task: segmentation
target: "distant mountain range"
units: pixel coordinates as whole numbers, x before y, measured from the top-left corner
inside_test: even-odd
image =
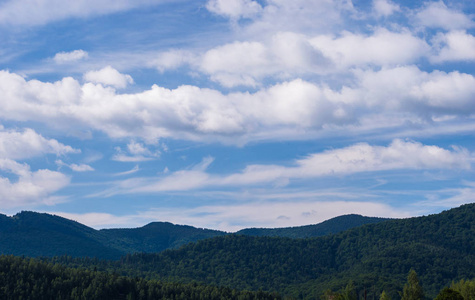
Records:
[[[274,291],[300,299],[313,299],[321,297],[326,290],[341,291],[352,285],[361,298],[367,294],[369,299],[378,299],[384,289],[393,299],[398,298],[410,270],[414,269],[419,276],[427,297],[434,298],[443,287],[454,281],[475,278],[475,204],[469,204],[434,215],[414,218],[388,220],[351,215],[342,216],[314,225],[298,227],[273,229],[246,229],[233,234],[224,232],[158,222],[134,229],[119,229],[95,230],[76,222],[52,215],[29,212],[23,212],[11,217],[0,215],[0,253],[31,256],[60,256],[45,261],[71,267],[120,274],[135,278],[157,279],[164,282],[197,283],[243,290],[255,290]],[[113,260],[97,260],[103,258]]]
[[[418,274],[427,297],[433,299],[442,288],[449,285],[453,281],[475,278],[475,204],[469,204],[437,214],[423,217],[390,220],[351,228],[340,233],[305,239],[295,239],[280,237],[247,236],[234,234],[216,237],[185,245],[179,249],[167,250],[157,253],[128,255],[119,261],[106,263],[102,265],[94,261],[80,260],[83,266],[88,265],[129,275],[169,281],[188,282],[197,282],[214,286],[226,286],[239,289],[274,291],[300,299],[318,299],[327,290],[340,290],[352,281],[361,299],[368,293],[368,299],[378,299],[384,289],[392,299],[398,299],[410,270],[414,269]],[[348,216],[338,220],[343,221],[354,216]]]
[[[0,254],[24,255],[33,257],[44,256],[48,257],[66,255],[77,257],[94,257],[106,259],[116,259],[125,254],[140,252],[153,253],[181,246],[188,243],[218,236],[229,235],[225,232],[207,229],[202,229],[184,225],[176,225],[166,222],[154,222],[139,228],[127,229],[110,229],[96,230],[75,221],[49,214],[24,211],[11,217],[0,214]],[[339,232],[366,224],[381,222],[388,219],[380,218],[366,217],[358,215],[345,215],[314,225],[295,227],[270,229],[260,228],[245,229],[237,232],[238,235],[302,238],[316,237]]]

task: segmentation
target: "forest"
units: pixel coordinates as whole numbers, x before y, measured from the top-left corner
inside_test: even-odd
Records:
[[[461,295],[466,299],[474,300],[473,289],[475,274],[475,204],[469,204],[434,215],[414,218],[386,220],[356,227],[338,233],[312,238],[295,238],[272,236],[250,236],[237,233],[217,236],[186,244],[176,249],[169,249],[155,253],[131,253],[116,259],[102,259],[98,257],[81,257],[66,255],[33,259],[26,257],[2,256],[1,281],[17,278],[15,282],[0,285],[3,295],[19,293],[25,289],[31,292],[46,291],[58,285],[68,291],[61,295],[73,295],[67,286],[81,288],[75,292],[74,297],[89,293],[96,287],[110,284],[111,288],[99,288],[105,292],[116,293],[114,297],[128,297],[132,299],[147,299],[142,296],[161,291],[163,287],[179,287],[173,299],[184,293],[186,298],[197,287],[200,293],[227,293],[221,300],[236,294],[237,299],[255,299],[241,297],[273,297],[277,299],[323,299],[328,300],[381,299],[408,299],[403,297],[405,286],[410,281],[408,275],[417,274],[417,284],[423,292],[418,294],[419,299],[435,299],[443,290],[446,295]],[[47,279],[35,280],[35,276],[45,271]],[[210,294],[206,294],[202,299],[212,299]],[[17,284],[26,286],[14,290]],[[160,294],[157,299],[169,299]],[[20,266],[20,271],[10,265]]]

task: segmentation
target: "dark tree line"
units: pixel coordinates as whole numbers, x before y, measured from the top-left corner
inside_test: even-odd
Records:
[[[275,293],[240,291],[224,287],[205,286],[196,284],[165,283],[141,278],[131,278],[108,273],[82,269],[67,268],[61,265],[43,262],[36,259],[11,256],[0,256],[0,299],[15,299],[30,300],[54,299],[58,300],[65,299],[82,299],[86,300],[97,299],[121,299],[128,300],[163,299],[178,300],[192,299],[203,300],[207,299],[216,300],[224,299],[241,300],[265,299],[267,300],[282,299]]]

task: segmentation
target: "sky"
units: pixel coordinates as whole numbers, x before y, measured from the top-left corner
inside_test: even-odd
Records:
[[[131,0],[0,0],[0,212],[11,216],[23,210],[53,213],[96,228],[139,227],[156,220],[232,232],[247,227],[282,227],[314,224],[344,214],[399,218],[432,214],[475,201],[475,2],[469,0]]]

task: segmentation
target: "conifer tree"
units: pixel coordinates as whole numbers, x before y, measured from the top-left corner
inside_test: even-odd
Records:
[[[424,295],[423,290],[420,284],[417,274],[415,270],[411,269],[408,276],[407,282],[404,286],[403,291],[401,295],[401,300],[419,300],[424,299]]]

